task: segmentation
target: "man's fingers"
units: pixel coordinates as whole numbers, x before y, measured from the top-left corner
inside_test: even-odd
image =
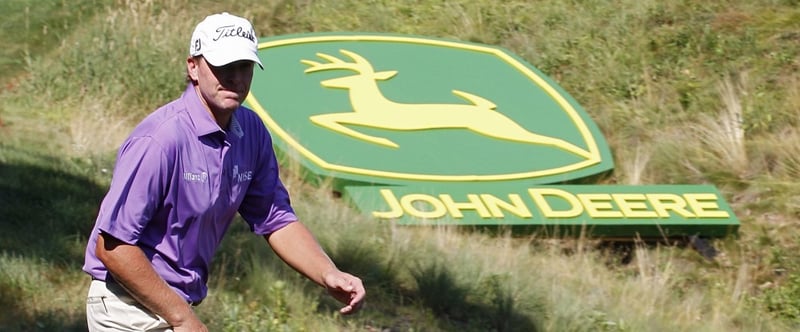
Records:
[[[343,314],[350,314],[354,313],[359,310],[363,307],[363,302],[358,302],[345,306],[340,309],[340,313]]]

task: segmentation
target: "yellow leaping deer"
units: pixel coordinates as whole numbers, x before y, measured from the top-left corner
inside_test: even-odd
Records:
[[[359,125],[392,130],[416,130],[450,128],[462,128],[494,138],[527,143],[554,146],[584,158],[591,159],[591,153],[564,140],[530,132],[501,113],[495,111],[496,105],[487,99],[460,90],[452,90],[453,94],[462,98],[471,104],[416,104],[398,103],[388,99],[384,96],[377,84],[378,80],[387,80],[396,75],[398,71],[385,71],[375,72],[372,66],[365,58],[351,51],[340,50],[341,53],[350,58],[354,62],[346,62],[333,56],[322,53],[315,54],[320,58],[329,61],[325,63],[309,60],[300,61],[310,67],[303,72],[310,73],[328,70],[351,70],[357,74],[322,81],[321,86],[348,89],[352,112],[315,115],[310,117],[311,121],[321,126],[340,133],[377,144],[397,148],[398,145],[389,139],[367,135],[346,127],[345,124]]]

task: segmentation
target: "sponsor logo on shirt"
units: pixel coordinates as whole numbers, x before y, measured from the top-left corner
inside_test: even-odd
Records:
[[[208,181],[208,173],[206,172],[195,173],[189,172],[184,172],[183,176],[186,181],[191,182],[197,182],[204,183]]]
[[[252,179],[253,171],[239,171],[239,165],[234,165],[233,170],[232,176],[233,182],[239,183],[249,181]]]

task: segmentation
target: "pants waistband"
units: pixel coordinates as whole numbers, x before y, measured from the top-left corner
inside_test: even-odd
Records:
[[[92,276],[91,280],[101,282],[105,284],[107,289],[108,289],[116,295],[119,296],[125,296],[133,298],[127,290],[121,285],[114,280],[103,280]],[[191,306],[197,306],[201,304],[203,300],[197,301],[185,300]]]

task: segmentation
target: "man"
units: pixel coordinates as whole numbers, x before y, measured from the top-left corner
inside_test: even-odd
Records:
[[[225,232],[237,213],[247,222],[253,232],[263,236],[279,257],[294,269],[325,288],[345,306],[339,311],[344,315],[356,312],[363,302],[365,290],[360,279],[338,270],[306,227],[298,221],[290,204],[289,196],[279,178],[278,167],[269,134],[256,114],[240,105],[249,92],[255,64],[263,69],[257,53],[257,38],[250,22],[243,18],[224,13],[209,16],[197,25],[192,36],[187,64],[187,76],[190,82],[182,96],[160,108],[143,120],[120,147],[109,191],[103,201],[87,246],[83,270],[92,276],[87,302],[87,318],[90,331],[207,331],[191,307],[203,300],[207,293],[209,264]]]

